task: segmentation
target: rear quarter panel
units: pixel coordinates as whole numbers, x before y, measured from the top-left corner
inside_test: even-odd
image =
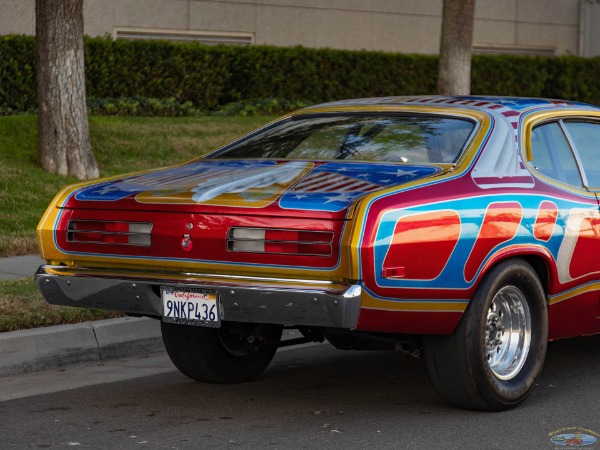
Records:
[[[506,258],[524,257],[538,267],[541,281],[546,286],[549,309],[549,337],[553,339],[577,335],[596,333],[600,330],[599,310],[600,238],[600,222],[595,194],[566,188],[536,177],[531,188],[514,188],[500,181],[494,186],[482,189],[468,173],[481,147],[486,143],[486,121],[471,144],[469,160],[462,162],[467,168],[417,186],[408,186],[399,191],[365,200],[359,209],[364,215],[355,225],[358,238],[354,270],[359,272],[365,292],[358,329],[403,333],[448,334],[453,332],[481,280],[493,265]]]

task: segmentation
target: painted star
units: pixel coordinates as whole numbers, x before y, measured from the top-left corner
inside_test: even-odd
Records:
[[[105,195],[115,191],[117,192],[122,190],[114,184],[111,185],[107,185],[97,192],[100,195]]]
[[[294,198],[299,200],[303,198],[308,197],[308,195],[304,194],[298,194],[294,195]]]
[[[397,173],[396,171],[396,175],[397,177],[404,176],[410,176],[414,175],[418,173],[418,171],[414,170],[410,170],[406,171],[401,169],[398,169]]]
[[[198,165],[191,165],[181,168],[181,171],[185,173],[192,173],[196,172],[201,173],[205,171],[196,166]]]
[[[350,197],[351,196],[347,193],[341,192],[343,193],[340,193],[336,196],[332,197],[328,197],[327,201],[325,201],[325,203],[336,202],[348,202]]]

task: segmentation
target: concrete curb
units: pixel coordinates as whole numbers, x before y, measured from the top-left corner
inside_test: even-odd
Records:
[[[28,330],[0,333],[0,376],[4,376],[51,369],[82,363],[102,362],[108,360],[154,353],[165,351],[160,331],[160,321],[147,318],[134,318],[128,317],[88,322],[71,325],[62,325]]]
[[[71,325],[61,325],[41,328],[0,333],[0,376],[6,376],[58,368],[70,365],[102,362],[108,360],[150,354],[165,351],[160,331],[160,321],[147,318],[128,318],[122,318],[94,321]],[[46,262],[37,255],[27,255],[15,257],[0,258],[0,281],[33,276],[39,266]]]

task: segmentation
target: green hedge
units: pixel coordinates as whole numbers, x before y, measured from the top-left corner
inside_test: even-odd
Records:
[[[312,103],[348,98],[395,95],[434,94],[436,86],[437,56],[305,48],[301,47],[281,48],[262,46],[240,47],[205,46],[193,43],[176,43],[161,41],[115,41],[108,38],[85,38],[85,45],[87,94],[89,98],[103,99],[138,98],[171,99],[178,105],[190,105],[197,110],[214,111],[229,103],[255,99],[282,99]],[[600,104],[600,58],[498,56],[480,55],[473,58],[472,90],[474,94],[533,96],[568,99]],[[36,109],[36,92],[33,36],[0,36],[0,113],[29,111]]]
[[[102,98],[88,98],[87,105],[89,114],[96,115],[125,116],[153,116],[174,117],[206,115],[207,111],[199,110],[189,100],[182,103],[173,98],[155,98],[134,96],[136,97]],[[312,105],[312,102],[298,101],[293,101],[277,98],[264,98],[253,100],[242,100],[225,104],[207,114],[218,116],[246,116],[269,115],[280,115]]]
[[[283,48],[257,46],[253,47],[238,48],[233,51],[230,69],[230,77],[227,84],[227,101],[232,97],[245,98],[259,98],[274,97],[290,99],[300,99],[318,102],[349,98],[378,96],[434,93],[436,83],[437,57],[431,56],[394,54],[379,52],[333,50],[329,49],[310,49],[301,47]]]
[[[558,58],[517,56],[507,55],[474,55],[472,65],[472,94],[490,94],[511,96],[548,97],[546,90],[548,79],[548,67]]]
[[[220,104],[229,74],[229,49],[186,44],[182,45],[159,41],[115,41],[104,38],[86,39],[85,51],[86,65],[86,85],[89,97],[104,98],[130,97],[135,96],[161,98],[173,98],[182,103],[189,102],[203,109],[211,109]]]
[[[15,112],[24,112],[37,108],[35,64],[35,43],[33,37],[17,36],[0,36],[0,114]]]

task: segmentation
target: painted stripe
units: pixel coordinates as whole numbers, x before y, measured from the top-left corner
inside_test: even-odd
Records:
[[[480,230],[470,254],[465,265],[464,272],[465,280],[470,283],[474,278],[482,263],[495,247],[514,238],[518,230],[518,228],[523,216],[523,211],[521,205],[517,202],[500,202],[490,204],[484,217]]]
[[[539,240],[546,242],[548,242],[552,236],[558,217],[558,207],[554,202],[548,201],[544,201],[540,203],[534,227],[534,237]]]

